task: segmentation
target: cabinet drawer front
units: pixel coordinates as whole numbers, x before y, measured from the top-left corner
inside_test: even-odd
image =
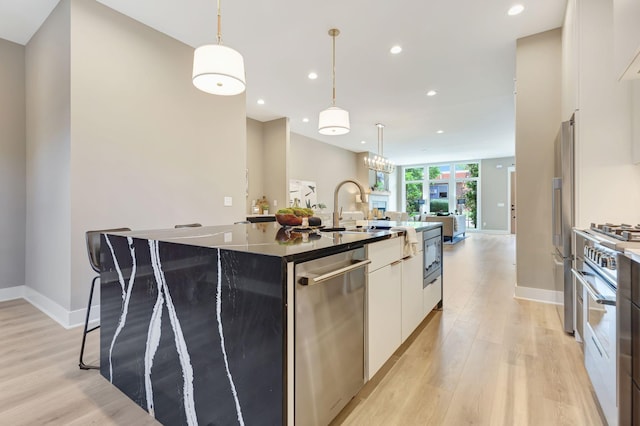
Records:
[[[402,248],[403,238],[391,238],[382,241],[367,245],[368,257],[371,261],[370,265],[368,267],[368,271],[372,272],[378,269],[401,259],[403,253]]]
[[[435,308],[438,303],[442,298],[442,284],[441,277],[438,277],[436,280],[423,289],[423,302],[424,314],[425,316]]]

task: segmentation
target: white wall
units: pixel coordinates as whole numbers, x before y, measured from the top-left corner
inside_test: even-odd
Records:
[[[553,290],[554,281],[551,254],[551,185],[554,169],[554,141],[561,122],[561,29],[556,29],[517,40],[516,75],[517,84],[516,107],[516,154],[517,186],[516,198],[517,212],[517,239],[516,244],[517,286],[548,290]]]
[[[0,289],[23,286],[25,281],[25,245],[26,211],[26,140],[25,131],[26,127],[25,116],[25,50],[24,46],[0,39],[0,101],[0,207],[0,285]]]
[[[358,181],[357,154],[295,133],[291,133],[289,172],[291,179],[307,180],[316,182],[318,202],[326,204],[328,211],[333,211],[334,190],[339,183],[347,179]],[[344,184],[339,193],[339,205],[346,211],[360,210],[360,206],[355,204],[355,195],[359,192],[354,184]],[[367,182],[360,182],[366,190]]]
[[[578,27],[576,44],[579,48],[577,73],[578,91],[576,126],[576,227],[588,227],[591,222],[640,223],[640,167],[632,163],[631,106],[632,87],[629,81],[618,82],[619,71],[614,68],[613,49],[613,2],[609,0],[578,0],[576,7]]]
[[[247,118],[247,158],[248,180],[247,213],[251,213],[251,201],[259,199],[265,194],[264,189],[264,172],[265,168],[263,136],[263,123],[253,119]]]
[[[263,186],[264,194],[268,199],[272,212],[287,206],[289,191],[288,185],[289,179],[288,168],[288,164],[290,156],[290,141],[289,118],[281,118],[263,123],[263,155],[262,159]]]
[[[246,123],[245,96],[213,96],[197,90],[191,83],[193,49],[96,2],[72,0],[71,19],[71,224],[71,310],[85,305],[90,274],[83,238],[85,230],[126,226],[134,229],[167,228],[179,223],[199,222],[205,225],[227,224],[245,218]],[[223,207],[224,196],[233,196],[233,207]]]
[[[92,273],[88,263],[84,235],[87,230],[127,226],[133,229],[167,228],[179,223],[198,222],[208,225],[227,224],[244,218],[246,210],[246,123],[245,96],[217,97],[195,90],[190,79],[193,49],[97,3],[80,0],[62,0],[26,47],[26,137],[27,143],[26,296],[64,325],[82,322]],[[233,197],[233,207],[223,207],[225,195]]]
[[[26,46],[25,66],[26,72],[26,130],[27,150],[26,173],[26,262],[25,285],[53,303],[60,310],[70,310],[70,221],[70,66],[70,1],[62,0]],[[82,257],[86,262],[86,254]],[[90,194],[86,194],[89,201]]]

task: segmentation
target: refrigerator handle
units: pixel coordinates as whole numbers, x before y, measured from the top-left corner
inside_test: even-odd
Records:
[[[561,197],[562,199],[562,178],[558,177],[552,178],[552,229],[553,245],[559,247],[562,245],[562,230],[558,228],[559,221],[561,221],[562,216],[561,212],[562,206]],[[556,198],[556,192],[559,195]],[[555,200],[558,199],[558,202]]]

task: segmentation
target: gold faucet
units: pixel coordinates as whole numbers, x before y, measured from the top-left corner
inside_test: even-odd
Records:
[[[341,225],[339,224],[341,215],[338,211],[338,196],[339,190],[343,185],[347,183],[351,183],[355,184],[358,188],[360,193],[361,201],[364,202],[368,202],[367,194],[361,184],[354,180],[349,179],[339,183],[336,187],[334,193],[334,202],[333,223],[333,227],[337,228]]]

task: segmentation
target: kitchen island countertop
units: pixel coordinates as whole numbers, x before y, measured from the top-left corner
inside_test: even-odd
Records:
[[[299,228],[285,228],[274,222],[259,223],[196,227],[190,228],[143,230],[114,233],[114,235],[202,247],[215,248],[279,257],[286,261],[304,261],[359,247],[367,244],[397,236],[398,232],[385,229],[377,229],[369,232],[355,233],[323,232],[318,230],[308,231],[298,231]],[[440,226],[440,223],[430,222],[400,222],[379,220],[381,221],[367,221],[365,227],[413,227],[418,232]]]

